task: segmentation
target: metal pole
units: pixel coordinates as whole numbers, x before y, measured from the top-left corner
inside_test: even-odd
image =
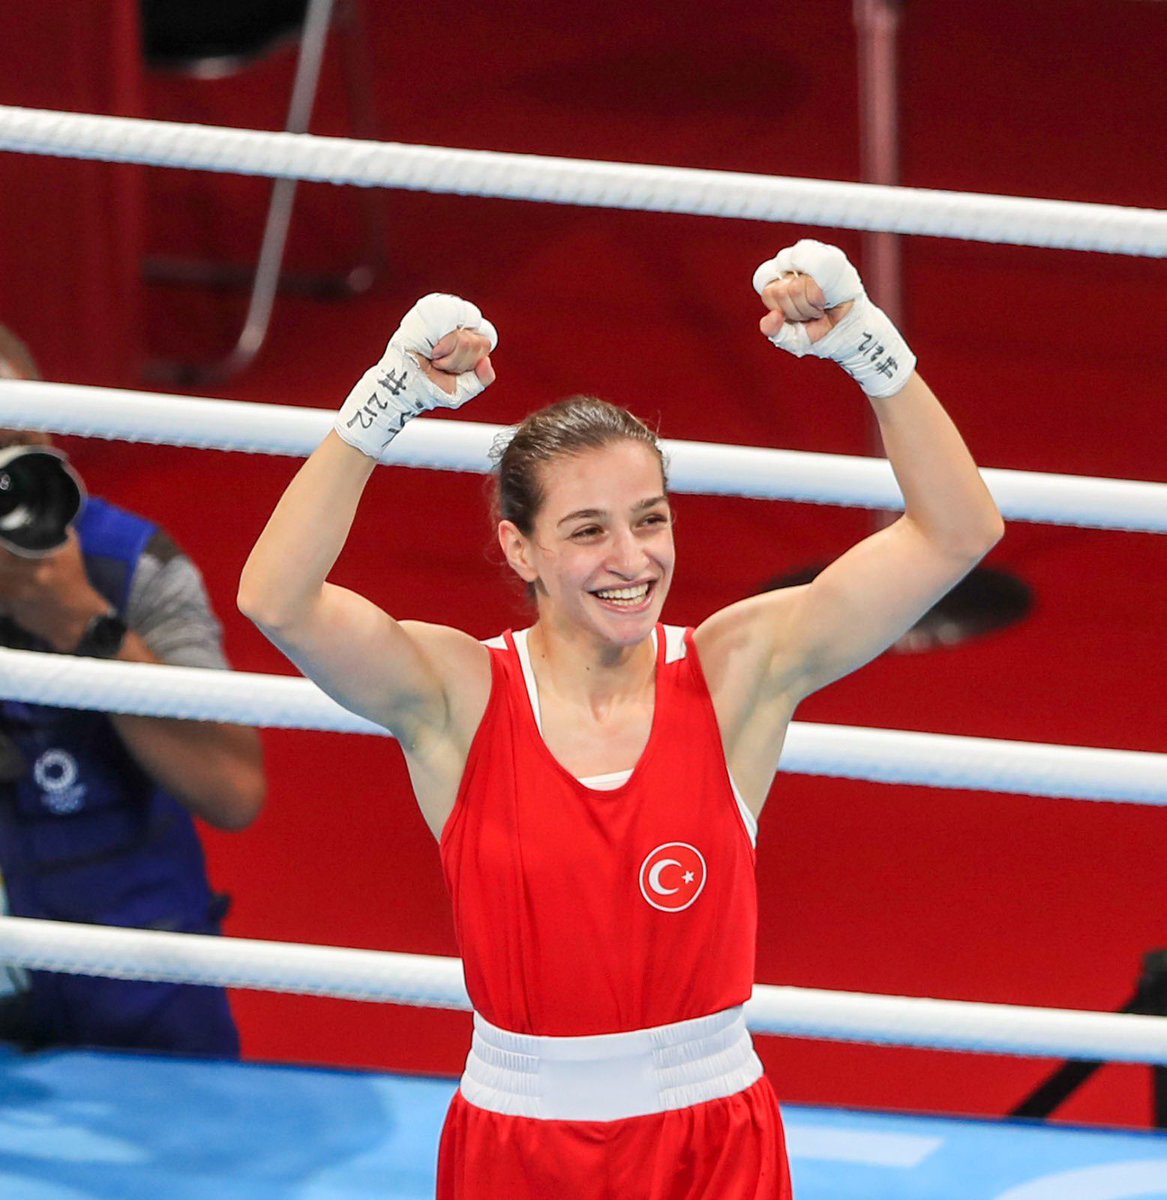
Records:
[[[145,368],[148,376],[177,381],[188,386],[222,381],[239,372],[252,362],[266,340],[282,270],[285,249],[299,180],[278,178],[272,186],[257,265],[252,277],[247,311],[242,329],[235,344],[224,358],[208,363],[151,363]],[[308,131],[316,98],[335,0],[307,0],[304,23],[299,33],[299,50],[285,128],[286,133],[304,133]]]
[[[858,36],[860,171],[862,182],[893,186],[899,183],[897,39],[902,0],[853,0],[853,18]],[[867,291],[897,326],[902,325],[904,311],[900,236],[885,232],[866,232],[862,239],[862,273]],[[885,452],[875,415],[869,413],[866,426],[867,452],[881,458]],[[888,525],[894,517],[888,512],[874,512],[873,523],[876,530]]]
[[[274,184],[249,306],[243,329],[235,347],[215,373],[219,378],[228,377],[251,363],[266,338],[279,279],[298,181],[280,179]],[[288,133],[305,133],[308,129],[317,91],[325,45],[332,16],[333,0],[310,0],[300,43],[300,49],[286,126]]]
[[[900,183],[899,162],[897,39],[903,0],[854,0],[854,16],[859,42],[858,66],[859,72],[861,180],[867,183],[896,186]],[[900,235],[884,232],[864,233],[863,246],[863,273],[869,293],[897,325],[904,319]]]

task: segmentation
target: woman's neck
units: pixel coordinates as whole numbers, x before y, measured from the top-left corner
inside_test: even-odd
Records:
[[[562,636],[542,622],[536,622],[528,636],[528,650],[541,694],[547,690],[567,701],[595,708],[638,699],[653,691],[656,660],[655,647],[651,638],[630,646],[597,645],[579,637]]]

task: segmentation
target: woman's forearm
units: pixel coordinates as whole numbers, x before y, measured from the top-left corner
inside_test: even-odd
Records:
[[[886,452],[905,499],[905,516],[936,546],[959,557],[979,558],[999,539],[1004,529],[1001,516],[958,429],[920,375],[914,373],[901,391],[885,399],[870,399],[880,426]]]
[[[262,808],[266,787],[262,749],[258,732],[253,728],[205,721],[110,713],[108,718],[132,757],[155,783],[175,796],[186,808],[209,823],[224,830],[242,830],[253,822]],[[158,663],[162,661],[139,634],[129,631],[116,658],[121,662]]]

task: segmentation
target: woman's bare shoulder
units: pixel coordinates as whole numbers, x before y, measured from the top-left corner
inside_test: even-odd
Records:
[[[439,680],[446,699],[449,716],[458,733],[459,742],[476,730],[489,698],[491,683],[490,653],[485,644],[466,632],[454,627],[412,620],[399,622]]]
[[[712,685],[714,678],[724,673],[762,676],[771,671],[777,652],[781,649],[791,616],[805,589],[800,586],[762,593],[731,604],[715,612],[695,628],[694,637],[704,669]]]

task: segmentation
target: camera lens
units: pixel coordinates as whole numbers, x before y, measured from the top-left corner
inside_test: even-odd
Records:
[[[11,474],[6,470],[0,470],[0,518],[6,517],[20,502],[19,496],[16,491]]]
[[[15,553],[33,556],[53,552],[66,542],[70,525],[80,510],[85,497],[84,486],[63,455],[52,448],[17,446],[0,451],[0,542]]]

